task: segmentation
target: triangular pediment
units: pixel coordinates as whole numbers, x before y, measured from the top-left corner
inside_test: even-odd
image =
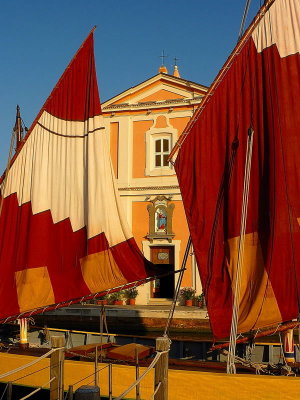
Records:
[[[192,99],[198,96],[202,96],[206,93],[207,89],[205,86],[170,75],[161,73],[123,92],[109,100],[103,103],[103,111],[107,108],[119,106],[119,107],[131,105],[133,106],[154,103],[158,103],[168,101],[176,101]]]
[[[181,94],[175,92],[174,89],[172,92],[171,88],[168,88],[168,90],[164,88],[158,88],[158,90],[154,90],[152,94],[150,94],[147,96],[140,99],[139,98],[139,102],[159,101],[177,99],[187,98],[188,96]]]

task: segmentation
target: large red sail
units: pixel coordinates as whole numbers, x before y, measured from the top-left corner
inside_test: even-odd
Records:
[[[233,296],[241,223],[245,162],[249,127],[253,129],[253,148],[246,229],[239,303],[238,333],[275,324],[298,317],[300,300],[300,114],[300,0],[274,0],[266,3],[216,79],[208,96],[190,124],[175,163],[200,274],[206,298],[212,329],[216,338],[228,337],[230,332]]]
[[[93,46],[93,32],[85,41],[54,88],[30,129],[23,145],[13,160],[1,186],[2,197],[0,227],[0,320],[43,307],[64,302],[125,285],[130,282],[143,280],[153,273],[149,264],[143,257],[133,239],[121,210],[113,173],[101,111],[95,68]]]

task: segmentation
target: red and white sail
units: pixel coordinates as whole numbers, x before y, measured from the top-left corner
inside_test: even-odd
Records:
[[[97,293],[149,277],[152,272],[149,263],[142,256],[133,238],[121,209],[107,143],[107,133],[104,128],[98,91],[93,48],[93,32],[85,41],[59,80],[30,129],[20,150],[13,160],[1,185],[2,199],[0,225],[0,320],[42,307],[81,298],[92,293]]]
[[[253,148],[244,246],[238,320],[238,332],[244,332],[298,318],[300,301],[300,113],[300,0],[269,0],[261,10],[222,69],[181,140],[182,144],[175,164],[206,299],[214,336],[219,338],[229,336],[240,240],[245,162],[249,127],[253,129]]]

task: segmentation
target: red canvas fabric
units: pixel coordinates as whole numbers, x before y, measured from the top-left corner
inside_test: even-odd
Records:
[[[48,307],[61,306],[67,302],[77,301],[92,294],[143,280],[154,274],[152,266],[142,255],[129,231],[119,203],[117,189],[115,184],[103,127],[93,53],[93,34],[91,33],[78,51],[53,90],[33,124],[21,149],[15,157],[1,187],[2,199],[0,221],[0,321],[4,322],[21,314],[26,315],[40,311]]]
[[[281,57],[276,42],[259,52],[251,35],[234,59],[226,73],[206,104],[198,120],[193,124],[178,154],[175,165],[205,295],[213,333],[216,338],[229,337],[232,312],[232,284],[228,270],[228,240],[239,236],[240,231],[246,145],[249,126],[254,129],[254,138],[246,234],[257,233],[262,250],[264,267],[268,275],[281,316],[281,321],[287,321],[299,315],[300,283],[300,199],[299,195],[300,185],[300,137],[299,133],[300,121],[300,62],[299,51]],[[246,281],[250,292],[255,296],[255,288],[261,276]],[[299,21],[294,27],[293,37],[299,37]],[[288,19],[286,3],[280,17]],[[274,318],[270,317],[269,324],[280,322],[274,312]],[[261,300],[262,307],[268,295],[267,290]],[[287,35],[288,29],[281,27],[281,35]],[[267,25],[266,31],[270,28],[268,20],[261,22]],[[295,5],[299,2],[287,1]]]
[[[101,108],[99,98],[95,64],[93,46],[93,35],[91,34],[77,53],[74,59],[67,68],[49,97],[46,102],[44,108],[51,114],[62,119],[78,121],[84,121],[93,116],[101,114]]]

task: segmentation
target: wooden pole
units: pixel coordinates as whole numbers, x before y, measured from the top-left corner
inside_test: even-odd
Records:
[[[102,303],[100,311],[100,362],[102,363],[102,348],[103,332],[103,326],[104,310],[104,306]]]
[[[12,400],[12,382],[8,382],[7,391],[7,400]]]
[[[73,385],[69,385],[68,398],[68,400],[73,400]]]
[[[94,366],[95,372],[95,376],[94,380],[95,382],[95,386],[98,386],[98,346],[96,346],[95,349],[95,362]]]
[[[55,378],[50,384],[50,400],[63,400],[64,388],[64,352],[65,340],[64,336],[51,336],[51,346],[53,349],[58,348],[60,349],[51,354],[50,359],[50,379]]]
[[[139,376],[139,359],[138,350],[137,348],[135,349],[136,355],[135,353],[136,357],[136,380],[138,380]],[[140,384],[137,384],[136,387],[136,400],[140,400]]]
[[[112,363],[110,363],[109,366],[109,400],[112,400]]]
[[[155,371],[154,389],[155,391],[160,382],[160,387],[155,395],[154,400],[168,400],[168,363],[169,353],[164,353],[166,354],[162,354],[155,366]],[[170,347],[170,341],[168,337],[160,337],[156,339],[156,351],[159,352],[169,351]]]

